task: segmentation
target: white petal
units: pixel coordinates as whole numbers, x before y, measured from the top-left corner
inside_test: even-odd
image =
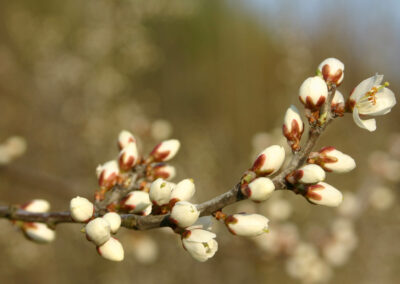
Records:
[[[383,75],[375,74],[375,75],[362,81],[360,84],[358,84],[351,94],[350,99],[355,100],[356,102],[364,95],[369,91],[371,90],[371,88],[375,85],[380,85],[383,79]]]
[[[216,234],[213,233],[209,231],[200,229],[193,229],[195,230],[191,230],[191,233],[188,238],[185,239],[189,242],[207,242],[212,239],[216,237]]]
[[[353,110],[353,118],[356,124],[361,128],[363,128],[368,130],[371,132],[372,132],[376,130],[376,121],[377,120],[373,119],[362,120],[359,115],[358,110],[359,109],[355,108]]]
[[[376,103],[375,105],[371,104],[369,108],[363,109],[359,109],[360,114],[371,115],[377,116],[380,115],[384,115],[390,112],[392,107],[396,104],[396,99],[394,94],[390,89],[386,88],[384,88],[384,89],[377,93],[376,96]]]

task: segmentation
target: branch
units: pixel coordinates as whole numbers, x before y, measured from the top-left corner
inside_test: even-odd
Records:
[[[318,140],[321,135],[325,130],[327,126],[334,118],[330,109],[331,103],[336,90],[336,86],[331,84],[327,100],[322,108],[322,113],[321,118],[317,123],[313,123],[310,127],[308,139],[303,147],[300,151],[295,151],[287,167],[272,179],[276,190],[291,189],[286,180],[286,176],[295,170],[303,166]],[[6,218],[13,221],[34,222],[45,223],[52,227],[61,223],[76,223],[72,218],[69,212],[59,212],[37,213],[28,212],[14,207],[0,206],[0,218]],[[169,221],[169,214],[141,216],[133,214],[121,214],[122,226],[129,229],[140,230],[147,230],[162,227],[173,226]],[[201,212],[201,216],[208,216],[221,209],[242,200],[246,198],[240,191],[240,187],[241,183],[239,182],[230,190],[212,199],[197,205],[198,210]],[[143,173],[143,168],[137,173],[132,175],[130,184],[125,188],[117,187],[102,201],[96,203],[96,212],[94,217],[102,216],[107,212],[106,207],[110,203],[121,200],[124,196],[134,188],[136,182]]]

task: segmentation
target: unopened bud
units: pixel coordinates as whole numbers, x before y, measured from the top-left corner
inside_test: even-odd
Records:
[[[81,197],[78,196],[70,200],[70,210],[72,219],[77,222],[85,222],[89,220],[93,215],[94,211],[94,206],[88,199]]]
[[[284,135],[287,139],[289,144],[293,150],[299,150],[300,148],[300,141],[302,134],[304,130],[304,124],[300,116],[298,109],[293,105],[286,111],[286,113],[284,119],[283,129],[283,133]]]
[[[173,187],[170,183],[160,178],[159,178],[152,183],[150,187],[149,197],[153,204],[161,206],[162,205],[169,203],[170,198]]]
[[[119,170],[118,163],[114,160],[107,162],[104,164],[97,167],[96,171],[98,178],[99,185],[108,189],[112,187],[117,183],[120,171]]]
[[[171,221],[175,224],[182,228],[184,228],[188,227],[192,225],[196,222],[199,217],[200,212],[197,210],[196,206],[186,201],[178,201],[174,206],[171,211],[170,218]]]
[[[110,238],[109,240],[102,245],[97,247],[97,252],[98,250],[99,255],[108,260],[113,261],[122,261],[124,258],[124,252],[123,248],[121,244],[118,240],[114,238]]]
[[[265,217],[261,215],[257,214],[252,214],[241,213],[237,214],[231,215],[225,218],[225,223],[230,232],[235,235],[247,237],[254,237],[262,234],[268,231],[268,224],[269,220]]]
[[[162,162],[167,161],[171,159],[175,156],[178,151],[180,147],[180,143],[178,140],[174,139],[169,139],[171,140],[167,140],[160,143],[154,148],[150,154],[151,157],[157,162]]]
[[[110,213],[106,213],[102,218],[108,222],[110,226],[111,233],[116,234],[121,225],[121,219],[120,215],[114,212],[108,212]]]
[[[344,115],[345,107],[345,101],[343,96],[340,91],[336,90],[331,105],[331,110],[338,116],[342,116]]]
[[[267,148],[259,154],[251,169],[259,175],[269,175],[273,174],[278,171],[281,167],[285,159],[285,152],[284,148],[278,145],[274,145]]]
[[[50,205],[48,201],[41,199],[35,199],[28,202],[21,206],[21,210],[22,209],[26,211],[37,213],[43,213],[49,211],[50,207]]]
[[[138,152],[137,148],[136,143],[131,142],[122,149],[119,155],[119,159],[118,160],[120,169],[126,171],[130,170],[133,167],[137,164],[138,160]]]
[[[319,166],[314,164],[308,164],[295,171],[287,176],[287,181],[293,184],[299,183],[310,184],[316,183],[325,180],[326,175],[324,170]]]
[[[94,219],[87,224],[85,228],[86,234],[88,239],[93,242],[98,246],[103,244],[110,239],[111,235],[110,234],[110,224],[104,219],[99,217]]]
[[[343,80],[344,76],[344,64],[339,60],[335,58],[326,58],[318,67],[318,69],[321,73],[323,77],[326,82],[331,83],[329,82],[336,84],[337,86],[340,85]]]
[[[336,207],[340,205],[343,200],[343,197],[341,192],[332,186],[328,184],[323,182],[319,182],[318,184],[308,186],[307,189],[305,196],[310,202],[315,204],[328,206],[332,207]]]
[[[150,205],[151,208],[151,202],[149,197],[149,193],[142,191],[132,191],[122,200],[121,204],[121,208],[135,214],[140,213],[141,213],[146,210]]]
[[[155,165],[154,165],[152,169],[153,169],[153,176],[155,179],[160,178],[164,179],[165,180],[170,180],[174,178],[176,174],[175,166],[174,168],[173,166],[163,163],[159,163]]]
[[[327,146],[320,150],[319,153],[314,153],[316,152],[311,153],[308,160],[321,166],[327,171],[331,172],[344,173],[348,172],[352,170],[357,166],[353,158],[346,154],[345,154],[331,146]]]
[[[27,238],[35,242],[40,243],[47,243],[52,242],[55,238],[55,231],[49,228],[46,224],[40,223],[24,223],[23,228],[24,233]]]
[[[324,80],[317,76],[313,77],[308,77],[302,84],[299,91],[299,95],[300,101],[304,104],[306,108],[313,110],[320,108],[324,103],[327,97],[328,93],[328,89],[326,84]]]
[[[245,195],[250,199],[254,201],[259,202],[267,200],[272,194],[275,189],[275,186],[271,179],[264,177],[259,177],[254,180],[248,184],[245,190]]]
[[[120,150],[121,150],[127,146],[128,144],[132,143],[132,142],[136,144],[136,140],[132,133],[128,131],[124,130],[120,132],[118,138],[118,145]]]
[[[191,199],[195,192],[195,186],[193,180],[194,179],[185,179],[181,181],[180,181],[172,190],[170,199],[175,202],[178,201],[186,201]]]

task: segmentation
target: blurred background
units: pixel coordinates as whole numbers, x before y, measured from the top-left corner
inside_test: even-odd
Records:
[[[297,92],[302,81],[315,73],[316,67],[325,57],[336,57],[345,63],[345,78],[340,90],[346,96],[362,80],[378,72],[383,74],[396,95],[400,89],[400,1],[295,1],[251,0],[247,1],[129,0],[124,1],[96,0],[78,1],[34,0],[0,1],[0,143],[27,146],[25,154],[11,162],[4,158],[0,171],[0,204],[19,204],[34,198],[45,198],[51,202],[53,210],[66,210],[70,199],[77,195],[91,197],[97,186],[95,171],[96,165],[117,157],[116,137],[123,128],[132,131],[139,140],[142,151],[146,154],[159,140],[176,138],[182,141],[181,151],[172,163],[178,170],[176,181],[190,176],[196,181],[196,202],[202,202],[230,189],[250,165],[257,152],[269,144],[278,143],[282,119],[290,103],[299,106]],[[362,214],[350,217],[351,213],[312,205],[290,192],[282,192],[265,204],[255,205],[246,202],[227,208],[227,212],[247,211],[264,212],[282,236],[271,235],[261,242],[233,237],[222,226],[216,225],[220,249],[214,257],[205,263],[197,263],[182,248],[177,236],[169,233],[121,231],[118,235],[126,251],[125,262],[112,263],[98,257],[93,245],[86,241],[77,225],[66,224],[58,226],[56,242],[48,245],[39,245],[29,242],[5,220],[0,220],[0,279],[6,283],[244,283],[296,283],[300,281],[306,283],[397,283],[400,259],[399,236],[400,209],[397,205],[400,173],[399,151],[400,147],[399,128],[400,112],[397,105],[391,113],[377,120],[378,130],[373,133],[357,128],[350,115],[335,121],[320,141],[319,146],[333,145],[354,157],[358,166],[353,172],[343,175],[329,175],[328,182],[351,195],[349,208],[362,207]],[[350,247],[345,257],[338,252],[342,248],[327,250],[325,244],[337,230],[347,232],[349,225],[351,233],[342,238]],[[310,252],[319,260],[311,264],[300,263],[292,256]],[[359,203],[358,196],[365,196],[365,187],[370,194]],[[299,274],[300,267],[313,269]],[[285,236],[290,238],[280,245]]]

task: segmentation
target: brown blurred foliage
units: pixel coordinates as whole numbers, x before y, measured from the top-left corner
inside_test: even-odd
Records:
[[[53,210],[66,210],[70,199],[77,195],[91,197],[96,185],[95,166],[116,156],[116,138],[119,130],[129,129],[139,138],[142,151],[148,152],[157,141],[152,134],[152,122],[158,119],[168,120],[173,125],[173,137],[182,140],[182,149],[174,163],[178,168],[178,178],[193,177],[197,185],[197,201],[203,201],[229,189],[249,165],[252,135],[261,131],[270,131],[279,125],[289,104],[298,104],[297,91],[302,81],[313,74],[318,63],[326,57],[337,57],[346,64],[345,79],[341,91],[346,94],[363,79],[377,72],[384,73],[395,93],[399,92],[398,72],[399,61],[398,54],[385,52],[399,46],[399,16],[391,21],[384,16],[391,8],[377,10],[367,31],[351,29],[354,20],[344,1],[318,15],[322,19],[314,31],[298,27],[292,17],[301,1],[286,1],[282,2],[281,18],[271,29],[238,1],[131,0],[127,1],[90,0],[86,1],[21,1],[0,1],[0,141],[11,135],[20,135],[26,138],[28,146],[27,154],[7,167],[0,168],[0,198],[2,204],[21,203],[33,198],[45,198],[51,202]],[[84,239],[77,225],[65,225],[57,227],[57,240],[53,244],[41,246],[28,242],[3,219],[1,224],[0,243],[1,255],[0,278],[6,283],[222,283],[246,283],[290,282],[280,259],[264,258],[252,243],[231,236],[224,229],[219,230],[219,250],[215,257],[206,263],[198,263],[185,253],[175,236],[150,232],[160,246],[159,257],[155,263],[147,265],[138,262],[127,253],[124,263],[111,263],[98,257],[92,245]],[[361,244],[348,266],[337,270],[333,282],[354,283],[396,283],[400,250],[394,247],[399,235],[399,207],[385,215],[367,214],[360,224]],[[344,176],[331,175],[327,181],[342,189],[353,190],[362,182],[368,153],[385,146],[382,140],[388,133],[400,130],[397,123],[400,113],[395,107],[390,115],[378,119],[378,129],[373,135],[357,127],[348,116],[334,123],[322,140],[321,145],[332,144],[355,157],[358,164],[357,170]],[[301,224],[314,219],[321,226],[330,222],[330,208],[313,207],[289,192],[285,195],[295,203],[295,222]],[[143,234],[136,232],[121,232],[124,247],[129,251],[129,240]],[[365,44],[366,38],[372,42],[371,46]]]

